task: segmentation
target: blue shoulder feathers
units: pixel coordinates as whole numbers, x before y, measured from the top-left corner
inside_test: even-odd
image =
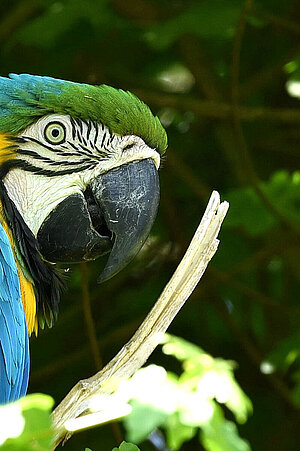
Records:
[[[17,268],[8,238],[1,224],[0,225],[0,404],[13,401],[26,394],[29,374],[29,341],[24,311],[21,298]]]

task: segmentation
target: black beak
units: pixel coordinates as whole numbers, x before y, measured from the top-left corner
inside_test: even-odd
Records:
[[[159,183],[157,170],[152,159],[146,159],[140,161],[132,162],[101,175],[94,180],[84,194],[74,194],[63,200],[51,213],[42,224],[37,235],[40,251],[44,258],[50,262],[70,263],[93,260],[110,252],[107,263],[98,281],[101,282],[110,278],[126,266],[135,256],[139,251],[147,238],[156,216],[159,200]]]
[[[110,171],[100,176],[92,182],[91,187],[94,198],[103,214],[106,225],[110,232],[112,232],[113,247],[105,267],[98,279],[98,282],[102,282],[112,277],[125,267],[136,255],[140,250],[148,236],[156,216],[159,202],[159,183],[158,174],[153,160],[149,159],[132,162]]]

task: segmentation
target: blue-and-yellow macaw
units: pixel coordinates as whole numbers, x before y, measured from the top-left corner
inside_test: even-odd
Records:
[[[51,325],[57,313],[61,284],[61,279],[54,263],[88,261],[109,253],[108,261],[100,277],[101,281],[108,279],[122,269],[137,253],[147,238],[156,215],[159,199],[158,169],[161,155],[167,147],[166,134],[158,118],[153,115],[148,107],[133,94],[104,85],[94,86],[39,76],[11,74],[9,78],[0,76],[0,403],[13,401],[26,393],[29,374],[29,336],[45,323]]]

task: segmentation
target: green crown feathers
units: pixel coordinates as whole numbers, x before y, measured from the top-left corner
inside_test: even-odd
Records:
[[[56,79],[49,77],[24,74],[19,75],[10,74],[10,78],[0,77],[0,132],[13,134],[17,134],[29,126],[42,116],[53,113],[66,114],[79,119],[100,122],[109,128],[111,132],[121,135],[135,135],[140,137],[151,147],[156,149],[163,154],[167,147],[167,135],[158,117],[153,115],[149,107],[130,92],[104,85],[95,86]]]

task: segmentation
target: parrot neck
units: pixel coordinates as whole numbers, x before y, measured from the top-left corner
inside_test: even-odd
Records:
[[[29,334],[33,332],[37,333],[38,323],[43,329],[45,322],[50,328],[57,315],[60,295],[64,284],[60,275],[54,266],[43,260],[39,252],[37,240],[27,225],[13,202],[9,197],[4,184],[0,178],[0,220],[6,232],[13,250],[18,271],[20,284],[20,288]]]

